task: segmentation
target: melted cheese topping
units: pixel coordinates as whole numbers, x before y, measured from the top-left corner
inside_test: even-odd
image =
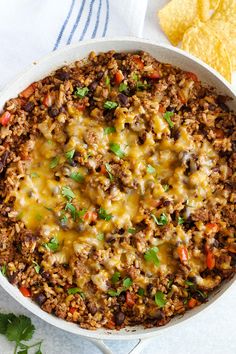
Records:
[[[46,239],[57,238],[61,248],[50,256],[48,266],[54,262],[67,263],[73,254],[87,257],[91,260],[86,263],[89,270],[79,277],[78,286],[82,287],[90,278],[101,291],[107,291],[107,281],[116,269],[121,272],[136,260],[140,271],[136,278],[136,283],[140,286],[145,286],[151,276],[155,276],[160,270],[165,273],[174,272],[177,260],[173,251],[178,243],[188,244],[190,238],[180,225],[175,228],[171,222],[164,237],[158,239],[148,232],[137,243],[109,249],[99,235],[104,234],[105,239],[116,230],[125,230],[127,236],[128,228],[135,228],[145,217],[144,209],[156,214],[154,202],[163,199],[170,200],[173,204],[186,203],[185,215],[201,207],[204,199],[210,197],[209,174],[214,165],[215,152],[208,142],[201,143],[193,141],[185,126],[179,128],[179,138],[175,141],[169,137],[170,127],[159,112],[150,117],[153,131],[148,131],[143,145],[138,143],[138,132],[134,129],[127,129],[125,124],[133,124],[135,117],[144,111],[142,107],[138,109],[116,108],[114,126],[117,131],[110,134],[104,134],[105,124],[85,116],[70,106],[68,110],[72,118],[67,126],[58,134],[52,134],[56,124],[49,119],[40,124],[42,136],[37,139],[23,179],[15,192],[15,207],[27,227],[33,230],[40,230]],[[109,150],[110,143],[116,143],[124,153],[124,159],[127,163],[132,185],[122,189],[116,182],[115,172],[111,172],[113,181],[109,181],[109,176],[95,171],[91,172],[86,164],[73,166],[68,162],[65,153],[73,150],[93,167],[96,163],[96,159],[102,156],[103,162],[109,162],[112,171],[112,164],[121,161]],[[158,257],[160,261],[160,267],[144,259],[144,255],[147,250],[147,243],[151,247],[158,247]],[[109,221],[99,218],[93,224],[90,212],[97,212],[100,207],[113,216]],[[86,215],[74,221],[66,202],[73,204],[77,211],[86,210]],[[65,186],[70,187],[75,196],[69,200],[61,192]],[[68,176],[78,171],[85,179],[78,183]],[[192,272],[199,272],[199,262],[192,257],[191,262]],[[91,247],[95,249],[100,260],[99,262],[90,258]],[[85,132],[91,132],[96,138],[90,142],[85,137]],[[59,160],[56,166],[50,165],[55,157]],[[147,165],[152,165],[155,172],[148,171]],[[185,171],[190,160],[190,171]],[[63,121],[63,116],[59,115],[59,121]],[[62,224],[63,217],[66,221],[66,225]],[[102,187],[109,184],[108,190]],[[122,237],[117,232],[115,237]],[[142,242],[146,243],[142,248]],[[169,186],[167,191],[165,185]]]

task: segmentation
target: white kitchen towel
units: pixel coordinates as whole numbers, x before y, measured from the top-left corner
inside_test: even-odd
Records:
[[[75,43],[82,40],[99,37],[128,36],[134,36],[138,37],[142,35],[143,27],[147,4],[148,0],[0,0],[0,89],[31,63],[50,52],[71,43]]]

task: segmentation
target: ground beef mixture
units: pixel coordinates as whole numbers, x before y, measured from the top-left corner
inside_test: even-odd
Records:
[[[165,325],[171,318],[205,302],[213,289],[219,287],[223,280],[232,277],[235,271],[236,257],[235,223],[236,149],[235,115],[226,104],[227,98],[204,86],[194,73],[183,71],[168,64],[160,63],[145,52],[121,53],[111,51],[97,55],[93,51],[87,59],[62,68],[40,81],[33,83],[16,97],[6,103],[0,119],[0,265],[2,273],[26,296],[31,297],[43,310],[69,321],[77,323],[84,328],[100,328],[119,329],[129,325],[141,324],[148,327]]]

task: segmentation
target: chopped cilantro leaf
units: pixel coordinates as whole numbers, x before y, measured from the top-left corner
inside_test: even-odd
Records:
[[[34,172],[33,171],[30,175],[31,178],[35,178],[39,177],[38,173]]]
[[[86,214],[87,210],[87,209],[84,208],[82,209],[78,211],[77,210],[77,215],[79,219],[80,222],[82,222],[82,217]]]
[[[37,274],[39,274],[41,266],[40,268],[40,265],[35,261],[33,261],[34,267],[35,270]]]
[[[134,73],[132,77],[132,78],[134,81],[138,81],[138,75]]]
[[[121,275],[120,272],[115,272],[112,276],[111,281],[113,284],[119,281]]]
[[[129,278],[125,278],[123,281],[123,287],[126,289],[130,287],[133,283],[133,281]]]
[[[80,288],[76,287],[74,288],[67,289],[69,290],[67,291],[69,295],[73,295],[79,293],[79,294],[84,300],[85,296],[83,292],[82,292]]]
[[[119,92],[122,92],[127,91],[128,87],[127,84],[123,83],[122,82],[119,86]]]
[[[56,156],[53,158],[52,159],[49,165],[50,169],[54,169],[58,164],[59,162],[59,158],[60,157]]]
[[[154,220],[157,225],[162,226],[166,225],[168,223],[168,219],[165,213],[162,213],[158,219],[154,214],[151,214],[151,216],[152,216]]]
[[[59,247],[59,240],[58,242],[57,238],[53,237],[54,238],[51,238],[50,242],[49,242],[45,244],[44,245],[45,248],[50,251],[57,251]]]
[[[99,218],[104,220],[109,221],[111,220],[113,216],[112,214],[108,214],[106,210],[103,208],[101,206],[98,212],[98,214]]]
[[[100,241],[104,240],[104,233],[98,233],[97,235],[97,239]]]
[[[87,87],[84,87],[82,88],[79,87],[77,88],[76,89],[75,93],[74,93],[76,97],[83,98],[88,94],[89,90]]]
[[[167,192],[169,190],[170,186],[167,184],[166,184],[162,186],[165,192]]]
[[[155,295],[155,301],[156,305],[160,308],[164,307],[166,303],[165,294],[164,296],[163,292],[159,291],[157,291]]]
[[[30,318],[27,317],[23,315],[19,315],[18,317],[13,318],[7,326],[6,332],[6,336],[9,341],[14,341],[18,344],[21,341],[27,341],[31,339],[35,330],[34,324],[33,326],[30,319]]]
[[[61,226],[65,226],[67,224],[68,220],[67,216],[64,214],[62,214],[60,218],[60,220]]]
[[[156,172],[155,168],[149,164],[147,166],[147,172],[150,174],[152,174]]]
[[[145,292],[146,291],[142,288],[139,288],[137,293],[138,293],[139,296],[144,296]]]
[[[109,178],[112,182],[114,178],[113,177],[112,173],[111,172],[111,168],[109,164],[110,163],[105,163],[105,167],[107,172],[109,176]]]
[[[70,178],[77,182],[83,182],[84,178],[84,176],[79,172],[72,172],[70,176]]]
[[[184,224],[185,221],[184,218],[179,216],[177,221],[178,223],[178,225],[180,225]]]
[[[190,286],[194,286],[196,285],[192,282],[188,280],[186,280],[185,283],[186,285]]]
[[[112,290],[108,290],[108,295],[113,296],[111,297],[119,296],[122,291],[123,290],[119,290],[117,291],[110,289]]]
[[[134,228],[128,228],[127,232],[128,230],[128,233],[133,234],[137,233],[136,232],[136,229]]]
[[[160,262],[157,256],[158,249],[157,247],[153,247],[146,251],[144,255],[144,259],[148,262],[152,262],[154,265],[159,266]]]
[[[163,117],[167,122],[169,124],[170,128],[173,128],[174,127],[174,123],[171,121],[171,117],[175,114],[172,112],[167,112],[169,111],[165,112]]]
[[[72,217],[75,222],[76,220],[76,207],[72,204],[69,202],[67,202],[65,208],[66,211],[70,211]]]
[[[140,81],[137,81],[137,82],[136,86],[138,91],[147,90],[149,87],[150,89],[150,84]]]
[[[110,143],[110,150],[117,156],[121,158],[122,158],[126,155],[125,154],[121,149],[119,144],[115,143]]]
[[[69,186],[64,186],[61,188],[61,192],[63,196],[64,197],[68,199],[70,202],[75,196],[75,194],[74,193]]]
[[[4,265],[1,266],[1,270],[0,270],[3,276],[6,276],[6,272],[7,268],[5,263]]]
[[[104,104],[104,108],[110,110],[115,109],[118,105],[118,103],[111,101],[106,101]]]
[[[105,84],[108,86],[110,86],[110,80],[109,76],[106,76],[105,79]]]
[[[67,159],[67,160],[72,161],[73,157],[75,153],[75,149],[73,149],[71,150],[66,152],[65,155]]]
[[[105,127],[104,130],[104,135],[108,135],[112,133],[116,132],[116,131],[115,127],[111,126],[109,127]]]

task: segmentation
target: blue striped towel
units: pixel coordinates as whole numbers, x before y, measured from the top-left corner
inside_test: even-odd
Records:
[[[58,49],[68,44],[92,38],[105,37],[124,36],[122,35],[141,37],[142,33],[147,4],[148,0],[13,0],[9,1],[0,1],[0,46],[1,50],[0,59],[1,74],[0,79],[0,88],[29,64],[51,51]]]

